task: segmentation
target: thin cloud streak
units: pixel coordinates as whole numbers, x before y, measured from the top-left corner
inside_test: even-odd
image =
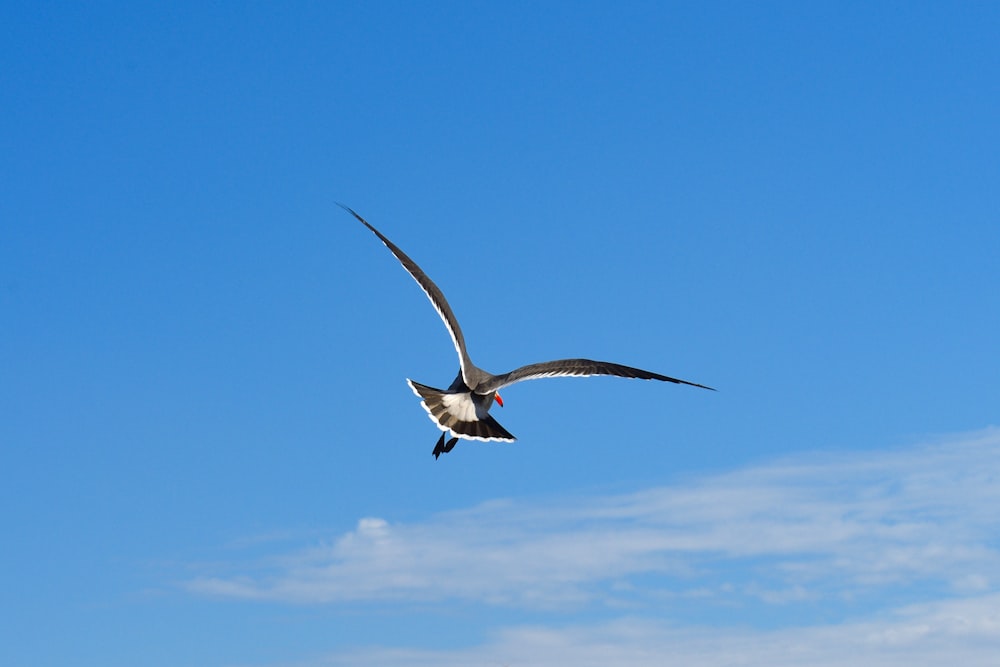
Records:
[[[451,600],[535,608],[580,608],[590,604],[639,603],[664,596],[744,597],[775,605],[820,598],[846,599],[915,583],[957,593],[986,594],[1000,581],[1000,556],[996,539],[1000,520],[1000,429],[993,429],[896,451],[807,456],[630,494],[536,501],[500,500],[402,525],[379,518],[362,518],[355,529],[328,543],[242,565],[184,583],[187,589],[197,594],[288,603],[337,604],[363,601],[432,602]]]
[[[973,598],[907,606],[863,621],[808,627],[796,627],[762,632],[728,628],[694,628],[638,618],[623,618],[601,624],[563,628],[517,627],[501,630],[480,646],[449,650],[430,650],[373,648],[329,655],[304,665],[328,667],[377,665],[381,667],[466,667],[470,665],[515,665],[519,667],[605,667],[612,664],[621,667],[799,667],[804,664],[813,667],[935,667],[946,664],[991,667],[1000,653],[1000,593]]]

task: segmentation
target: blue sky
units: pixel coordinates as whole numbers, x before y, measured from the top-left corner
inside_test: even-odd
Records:
[[[0,573],[0,662],[10,664],[270,666],[281,665],[787,665],[991,664],[1000,648],[1000,431],[1000,187],[1000,9],[985,3],[712,3],[472,3],[128,4],[5,3],[0,15],[0,508],[5,534]],[[354,207],[421,264],[452,301],[478,365],[495,372],[550,358],[581,356],[618,361],[717,387],[718,392],[616,379],[556,379],[511,386],[495,414],[517,443],[463,443],[436,462],[430,453],[438,434],[403,380],[446,387],[458,365],[439,318],[394,258],[335,201]]]

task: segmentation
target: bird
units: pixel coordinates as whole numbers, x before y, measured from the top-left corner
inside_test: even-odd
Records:
[[[498,391],[517,382],[552,377],[582,377],[600,375],[667,382],[716,391],[712,387],[616,363],[577,358],[529,364],[499,375],[491,374],[472,363],[461,328],[455,315],[440,289],[411,258],[364,218],[348,206],[338,203],[373,233],[387,247],[424,292],[442,320],[452,340],[459,359],[459,370],[455,379],[447,389],[442,390],[407,379],[409,387],[421,399],[421,405],[442,433],[432,452],[435,459],[454,448],[459,439],[512,442],[517,439],[488,414],[494,402],[503,408],[504,403]]]

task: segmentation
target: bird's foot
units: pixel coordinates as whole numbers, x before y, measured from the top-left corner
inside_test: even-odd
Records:
[[[434,458],[437,459],[443,453],[447,453],[451,451],[457,443],[458,439],[457,437],[453,437],[446,442],[445,441],[446,433],[442,433],[434,448],[433,453]]]

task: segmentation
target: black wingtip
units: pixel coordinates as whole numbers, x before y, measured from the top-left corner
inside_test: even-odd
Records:
[[[334,202],[339,206],[351,214],[371,231],[395,253],[396,251],[390,242],[374,227],[365,219],[350,207],[340,202]]]
[[[348,206],[340,202],[334,202],[339,206],[351,214],[356,218],[363,223],[367,225],[367,221],[362,218],[358,213]]]

